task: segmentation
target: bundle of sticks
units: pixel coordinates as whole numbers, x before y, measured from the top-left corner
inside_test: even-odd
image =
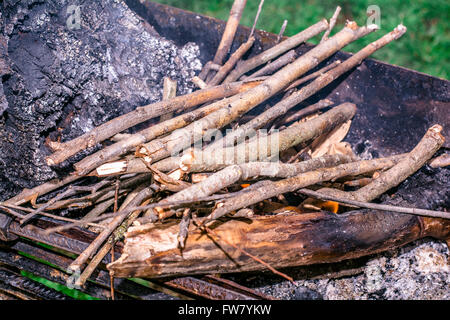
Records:
[[[162,101],[138,108],[99,126],[78,138],[64,142],[50,142],[53,153],[47,157],[47,164],[54,167],[84,150],[104,143],[100,149],[74,164],[74,172],[62,179],[51,181],[27,190],[0,204],[0,209],[24,224],[39,215],[68,222],[62,226],[46,231],[50,233],[77,227],[87,228],[99,235],[69,267],[69,272],[81,272],[76,284],[82,286],[109,252],[114,253],[114,245],[126,235],[126,245],[121,257],[107,266],[114,277],[152,277],[202,273],[269,269],[288,279],[292,279],[274,268],[322,262],[331,262],[361,255],[361,250],[353,248],[331,254],[329,249],[338,237],[332,229],[345,222],[348,226],[387,219],[383,210],[400,213],[389,218],[399,244],[419,236],[416,228],[402,229],[409,214],[448,219],[450,213],[370,203],[421,168],[444,143],[440,125],[433,125],[410,153],[369,160],[358,159],[344,140],[358,107],[350,102],[337,105],[327,99],[293,112],[295,107],[358,65],[367,57],[404,34],[407,28],[400,25],[345,60],[332,63],[315,72],[308,72],[350,43],[378,29],[376,25],[359,27],[353,20],[333,36],[329,37],[340,10],[339,6],[329,22],[325,19],[289,38],[282,37],[282,30],[275,46],[246,60],[243,55],[254,45],[256,19],[247,41],[225,60],[230,50],[246,1],[235,0],[215,57],[193,81],[200,89],[184,96],[176,96],[176,84],[166,77]],[[384,232],[373,244],[375,252],[388,248],[395,240],[386,241],[390,230],[367,230],[374,237]],[[296,54],[295,47],[324,32],[319,44],[301,56]],[[277,103],[251,119],[245,114],[274,97]],[[322,235],[325,248],[319,249],[308,230],[319,220],[323,233],[314,232],[314,239]],[[158,117],[159,121],[136,133],[124,133],[128,128]],[[86,213],[81,219],[71,219],[57,213],[69,209]],[[357,215],[337,213],[354,207],[366,208]],[[449,236],[446,228],[432,231],[439,237]],[[356,191],[341,191],[348,185],[355,187]],[[352,233],[343,227],[339,232],[348,231],[345,242]],[[231,128],[223,137],[221,129]]]

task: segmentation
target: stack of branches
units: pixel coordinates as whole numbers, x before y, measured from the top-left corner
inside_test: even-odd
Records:
[[[378,29],[376,25],[360,26],[349,20],[343,29],[329,37],[340,10],[339,6],[329,23],[325,19],[289,38],[283,37],[284,24],[277,43],[271,48],[246,60],[242,59],[255,42],[254,32],[257,18],[248,38],[226,61],[246,0],[235,0],[216,55],[193,80],[200,90],[176,97],[176,83],[166,77],[162,101],[138,108],[99,126],[71,141],[49,143],[54,152],[47,158],[47,165],[55,166],[86,149],[104,143],[101,149],[74,164],[74,172],[65,178],[48,182],[33,189],[27,189],[1,204],[0,208],[24,224],[39,215],[68,222],[61,227],[46,230],[50,233],[76,227],[88,228],[99,235],[69,267],[69,272],[81,272],[76,284],[82,286],[107,254],[114,251],[114,246],[128,230],[126,253],[109,266],[115,276],[161,276],[205,272],[224,272],[267,268],[290,280],[288,276],[274,269],[273,264],[280,267],[307,263],[296,255],[285,259],[276,252],[293,248],[275,247],[298,216],[305,217],[318,210],[338,211],[337,201],[346,207],[360,207],[444,218],[449,218],[449,213],[435,211],[379,205],[370,202],[401,182],[424,165],[443,144],[440,125],[432,126],[411,153],[370,160],[357,159],[348,143],[342,142],[358,107],[351,103],[336,105],[327,99],[293,112],[295,107],[359,64],[371,54],[403,35],[407,29],[402,25],[365,47],[345,61],[336,61],[315,72],[309,72],[346,45]],[[299,57],[294,49],[311,38],[324,33],[319,45]],[[127,129],[159,116],[161,121],[133,134],[124,133]],[[250,118],[246,114],[257,106],[266,104],[269,99],[279,101],[257,116]],[[275,244],[271,247],[272,256],[256,242]],[[77,209],[79,219],[69,218],[63,214]],[[273,229],[273,219],[284,217],[279,229]],[[346,184],[361,187],[353,192],[342,191]],[[254,239],[242,242],[242,233],[253,234]],[[227,127],[232,128],[224,137],[220,132]],[[237,255],[246,261],[243,268]],[[142,235],[152,233],[151,241]]]

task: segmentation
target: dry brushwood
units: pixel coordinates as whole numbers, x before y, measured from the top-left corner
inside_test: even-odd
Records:
[[[206,221],[215,220],[227,214],[232,211],[245,207],[284,193],[293,192],[298,189],[322,182],[328,181],[342,177],[352,175],[358,175],[392,167],[402,159],[403,155],[398,156],[369,160],[365,160],[343,164],[337,166],[332,168],[324,168],[302,173],[294,177],[276,181],[270,181],[265,185],[258,189],[226,200],[220,203],[211,214]]]
[[[353,117],[356,111],[356,106],[350,103],[346,103],[334,108],[313,120],[292,125],[283,131],[273,133],[264,137],[259,137],[247,143],[238,144],[237,146],[220,149],[215,149],[202,151],[198,149],[194,149],[181,158],[173,156],[152,164],[156,170],[167,172],[178,168],[181,166],[184,171],[196,172],[217,170],[229,165],[258,160],[262,161],[278,155],[278,153],[298,144],[313,139],[326,132],[329,132],[338,126],[344,123]],[[147,172],[151,170],[138,157],[134,159],[119,161],[121,170],[116,173],[122,174],[129,173]],[[142,150],[139,153],[152,154]]]
[[[196,172],[216,170],[228,165],[237,164],[253,161],[270,159],[282,152],[301,143],[309,141],[332,130],[351,119],[356,114],[356,105],[349,103],[345,103],[332,109],[318,117],[306,122],[296,123],[290,126],[284,130],[260,137],[258,136],[247,142],[238,143],[235,147],[220,148],[214,149],[207,148],[203,151],[195,149],[191,152],[192,157],[181,158],[180,165],[188,168],[188,171]],[[162,167],[165,162],[173,161],[173,157],[172,160],[163,160],[159,162]],[[154,164],[158,167],[158,162]]]
[[[159,144],[153,149],[147,145],[139,150],[139,153],[151,157],[153,162],[174,154],[175,152],[191,145],[194,138],[201,139],[204,133],[209,129],[218,129],[228,124],[253,108],[260,103],[271,97],[284,88],[290,83],[300,76],[316,66],[322,61],[346,45],[375,30],[371,27],[359,27],[353,22],[349,22],[347,26],[327,41],[319,45],[312,49],[292,63],[286,66],[254,88],[246,92],[237,95],[233,101],[229,103],[228,108],[223,108],[212,113],[180,130],[177,137],[168,139]]]
[[[74,164],[75,172],[66,177],[23,192],[0,205],[1,211],[24,224],[39,215],[62,221],[43,231],[43,235],[58,233],[65,235],[81,227],[97,233],[95,238],[68,267],[67,273],[80,273],[75,285],[83,287],[110,253],[111,298],[115,296],[114,277],[163,277],[195,274],[237,272],[268,269],[290,281],[291,277],[276,269],[316,263],[328,263],[375,253],[427,236],[445,239],[450,238],[450,214],[446,212],[379,204],[369,203],[399,184],[429,161],[431,166],[442,166],[442,159],[429,160],[444,143],[439,124],[432,127],[410,153],[370,160],[358,160],[348,142],[342,142],[357,111],[356,105],[348,102],[328,108],[334,103],[326,99],[294,112],[293,108],[357,66],[372,53],[402,36],[407,29],[402,25],[365,47],[345,61],[323,62],[350,43],[378,29],[376,25],[360,27],[352,21],[330,38],[341,8],[337,7],[329,22],[322,20],[292,37],[282,37],[288,21],[284,22],[274,46],[246,60],[241,60],[255,43],[255,28],[265,0],[261,0],[249,35],[234,53],[230,51],[247,0],[235,0],[214,59],[206,63],[198,77],[191,80],[200,90],[176,98],[177,82],[165,76],[162,101],[145,106],[111,120],[70,141],[47,143],[55,152],[46,158],[47,165],[57,165],[76,154],[109,139],[99,150]],[[324,32],[319,44],[299,57],[295,50],[296,46]],[[123,131],[159,116],[159,121],[134,134]],[[59,216],[84,207],[88,213],[78,220]],[[291,197],[296,194],[313,197],[298,207]],[[116,245],[125,235],[125,245],[120,258],[114,256]],[[266,110],[255,117],[249,112],[259,105]],[[346,185],[359,186],[358,190],[350,192],[339,191]],[[222,139],[220,131],[229,125],[233,129]],[[365,209],[338,214],[344,207]],[[206,146],[200,144],[214,137],[214,141]],[[53,191],[45,200],[39,197]],[[321,212],[306,213],[309,208]],[[273,97],[279,101],[272,106]]]
[[[244,74],[249,71],[265,63],[294,48],[313,37],[322,32],[328,27],[328,22],[324,19],[315,24],[301,32],[293,36],[286,39],[280,43],[265,51],[243,62],[234,69],[228,76],[224,81],[224,83],[229,83],[237,80]]]
[[[77,175],[85,175],[102,164],[126,153],[132,150],[139,145],[155,138],[183,127],[227,105],[233,98],[228,98],[181,115],[154,125],[116,143],[104,148],[74,164]],[[249,81],[242,85],[247,89],[249,89],[259,84],[259,81]],[[111,172],[107,171],[105,174],[113,173],[118,168],[112,167]]]
[[[252,186],[238,192],[223,194],[218,194],[202,198],[198,198],[194,200],[179,201],[161,204],[159,203],[154,203],[138,206],[128,207],[113,213],[106,213],[99,217],[93,217],[89,219],[74,221],[66,224],[44,230],[44,235],[48,235],[57,232],[70,229],[74,227],[89,223],[108,220],[117,216],[126,216],[136,210],[146,210],[160,207],[167,208],[182,208],[188,205],[195,207],[195,204],[202,203],[211,203],[228,198],[231,198],[240,194],[253,190],[253,187],[258,187],[264,185],[265,181],[254,183]],[[138,219],[139,224],[146,223],[151,223],[156,222],[144,216],[143,218]],[[155,190],[151,185],[151,189]]]
[[[238,140],[246,136],[250,132],[283,115],[289,110],[298,104],[314,94],[329,84],[337,78],[361,63],[366,58],[389,43],[401,37],[406,31],[406,27],[400,25],[391,32],[374,42],[373,42],[345,61],[319,77],[309,84],[259,115],[236,130],[225,137],[222,142],[217,142],[215,146],[222,145],[226,146],[233,145]],[[333,37],[320,45],[325,45],[334,39]],[[376,29],[376,26],[369,26],[368,28]]]
[[[97,253],[80,275],[80,277],[76,279],[75,285],[82,287],[98,266],[103,259],[111,250],[116,242],[121,239],[123,235],[128,228],[141,212],[141,210],[135,210],[127,217],[108,239],[107,241]],[[122,209],[139,205],[143,202],[144,204],[148,203],[145,201],[152,196],[154,192],[151,188],[141,188],[136,194],[126,205],[122,204]],[[71,265],[70,268],[77,268],[77,266]]]
[[[122,223],[126,217],[126,215],[116,215],[108,224],[90,245],[78,256],[76,260],[72,262],[68,269],[73,272],[80,271],[82,267],[86,262],[100,247],[108,238]],[[130,203],[131,203],[136,196],[145,188],[142,185],[129,194],[122,205],[122,207],[126,207]]]
[[[230,166],[210,176],[201,182],[193,185],[159,202],[163,204],[169,202],[185,200],[189,199],[194,200],[198,198],[205,197],[215,193],[239,181],[257,177],[268,177],[285,178],[294,176],[306,172],[322,168],[334,166],[351,161],[350,157],[339,155],[334,155],[315,159],[295,164],[285,164],[278,162],[253,162]],[[165,211],[160,208],[159,219],[167,218],[174,213],[169,210]]]

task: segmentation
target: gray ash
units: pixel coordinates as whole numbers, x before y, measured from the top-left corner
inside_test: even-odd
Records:
[[[46,139],[66,141],[78,136],[111,119],[141,106],[161,100],[163,77],[168,76],[178,81],[178,95],[189,93],[193,88],[189,81],[201,68],[198,46],[190,42],[179,48],[173,42],[159,36],[152,26],[129,9],[123,1],[116,0],[94,1],[79,1],[74,4],[61,0],[40,1],[36,0],[18,1],[8,0],[1,3],[0,18],[0,150],[0,193],[2,199],[8,198],[24,187],[29,188],[54,178],[60,173],[66,174],[71,163],[95,150],[95,147],[80,154],[58,169],[48,167],[43,160],[50,152],[45,145]]]

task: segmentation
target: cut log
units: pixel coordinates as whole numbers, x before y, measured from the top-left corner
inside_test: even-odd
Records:
[[[221,238],[243,249],[276,268],[335,262],[355,258],[380,252],[398,247],[414,240],[429,236],[441,239],[450,238],[450,219],[433,219],[382,211],[360,210],[341,215],[323,212],[299,215],[288,215],[266,216],[241,220],[235,219],[225,222],[220,222],[210,227]],[[180,255],[177,238],[179,227],[177,221],[161,224],[149,224],[130,228],[126,236],[126,242],[121,258],[106,266],[115,277],[161,277],[191,274],[222,273],[263,270],[264,266],[226,243],[216,242],[191,225],[184,249]]]

